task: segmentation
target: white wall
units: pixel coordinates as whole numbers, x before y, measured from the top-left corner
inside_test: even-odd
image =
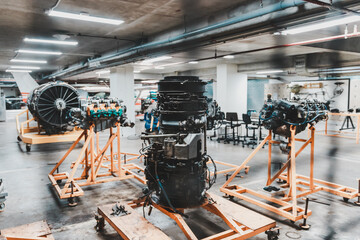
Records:
[[[225,112],[237,112],[240,120],[242,115],[242,114],[247,112],[247,74],[242,74],[237,72],[237,65],[233,64],[221,64],[217,66],[217,82],[215,86],[216,90],[214,92],[215,98],[218,102],[221,108]]]

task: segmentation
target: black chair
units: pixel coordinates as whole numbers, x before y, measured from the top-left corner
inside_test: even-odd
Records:
[[[253,125],[252,122],[251,117],[247,114],[242,114],[243,121],[245,125],[246,133],[245,137],[244,135],[243,148],[246,144],[248,146],[252,145],[253,150],[256,144],[257,146],[257,142],[256,131],[259,127],[258,125]],[[253,131],[251,137],[249,134],[249,129],[251,132],[251,130]]]
[[[238,132],[239,132],[238,130],[241,125],[240,120],[239,122],[238,116],[236,112],[227,112],[226,114],[226,118],[225,118],[228,124],[226,127],[230,127],[232,130],[232,137],[230,137],[227,135],[227,131],[225,127],[225,131],[226,135],[225,138],[224,143],[230,143],[232,140],[234,145],[240,143],[240,138]],[[236,128],[236,133],[235,131]]]

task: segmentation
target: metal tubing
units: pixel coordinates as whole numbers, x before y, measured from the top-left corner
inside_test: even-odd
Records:
[[[334,6],[334,5],[317,0],[303,0],[305,1],[319,6],[327,8],[331,10],[338,11],[343,13],[347,13],[354,14],[359,16],[360,14],[359,12],[351,10],[352,9],[343,8]]]
[[[252,19],[276,12],[287,9],[287,8],[296,7],[305,4],[306,2],[302,0],[284,0],[266,7],[260,8],[255,11],[249,12],[245,14],[241,14],[240,16],[226,20],[222,22],[210,25],[209,26],[192,31],[184,33],[174,37],[171,37],[165,40],[156,41],[129,48],[119,52],[90,60],[86,63],[78,64],[56,73],[43,77],[42,80],[54,77],[58,77],[66,74],[89,66],[95,63],[100,63],[104,61],[112,61],[120,59],[122,55],[129,54],[127,55],[136,54],[139,56],[139,51],[144,50],[149,51],[149,48],[157,47],[161,45],[175,42],[184,39],[190,40],[188,38],[198,35],[211,31],[226,27],[235,24],[248,20]]]

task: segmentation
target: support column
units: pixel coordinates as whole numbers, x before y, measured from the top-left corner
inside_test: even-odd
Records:
[[[233,64],[221,64],[217,66],[217,81],[216,85],[215,98],[224,112],[237,112],[239,119],[242,119],[242,114],[247,112],[247,85],[248,79],[246,74],[238,73],[237,69],[237,65]]]
[[[134,75],[132,66],[128,66],[124,67],[111,68],[110,79],[110,96],[115,97],[122,100],[125,105],[127,109],[126,113],[129,120],[135,122],[135,102],[134,93],[135,95],[134,88]],[[121,130],[123,136],[127,136],[135,134],[135,128],[123,127]]]

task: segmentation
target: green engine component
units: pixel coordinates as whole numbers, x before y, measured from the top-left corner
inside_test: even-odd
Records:
[[[115,110],[117,109],[110,109],[106,110],[102,109],[100,109],[96,111],[95,110],[91,110],[90,113],[90,118],[92,119],[107,118],[118,117],[122,116],[123,112],[123,109]]]

